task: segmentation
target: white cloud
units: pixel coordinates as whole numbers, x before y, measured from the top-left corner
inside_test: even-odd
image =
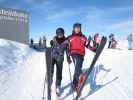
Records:
[[[25,2],[29,4],[31,10],[36,10],[37,8],[39,12],[41,10],[42,12],[42,10],[46,12],[48,12],[50,10],[55,9],[54,1],[50,0],[52,1],[48,0],[25,0]]]
[[[126,33],[133,32],[133,20],[130,15],[132,15],[131,11],[132,13],[133,11],[133,7],[123,7],[119,8],[115,7],[117,8],[105,9],[101,9],[94,7],[82,7],[78,9],[64,9],[57,11],[56,10],[53,12],[48,13],[48,15],[46,19],[49,21],[60,20],[64,20],[66,18],[70,18],[74,16],[82,15],[84,16],[83,18],[85,23],[89,24],[93,23],[95,25],[94,27],[102,31],[109,32],[119,32]],[[124,16],[124,14],[127,14],[128,12],[129,14],[128,16]],[[114,18],[117,17],[118,17],[118,18]],[[130,17],[131,18],[129,18],[127,17]],[[119,18],[120,17],[120,20]]]
[[[46,19],[50,21],[53,20],[63,19],[68,17],[72,17],[80,14],[78,13],[80,12],[77,12],[73,10],[62,10],[60,11],[56,11],[52,13],[49,14]]]
[[[120,15],[124,15],[124,13],[126,17],[126,15],[127,13],[133,16],[132,11],[133,13],[133,7],[120,7],[116,8],[118,7],[107,9],[101,9],[95,7],[89,8],[88,9],[88,14],[86,14],[86,18],[90,19],[91,21],[91,19],[100,20],[114,20],[109,18],[111,18],[115,16],[118,16],[121,18],[121,17],[125,17],[124,16],[119,16]],[[107,19],[104,19],[105,18]]]
[[[133,20],[126,20],[128,21],[119,22],[121,23],[112,24],[112,25],[108,27],[108,31],[109,29],[111,32],[111,30],[124,33],[128,33],[133,32]]]
[[[25,0],[26,2],[30,4],[34,4],[39,5],[47,4],[51,1],[45,0]]]
[[[105,11],[104,10],[93,7],[92,8],[88,8],[88,10],[86,12],[86,19],[90,21],[92,20],[93,21],[101,20],[103,17],[105,13]]]
[[[86,16],[82,18],[86,18],[85,19],[89,17],[89,18],[93,17],[92,18],[97,14],[98,17],[99,12],[99,11],[97,11],[98,13],[95,13],[94,11],[94,7],[86,7],[74,8],[68,9],[57,7],[59,8],[53,9],[53,12],[49,12],[47,18],[46,19],[50,21],[54,20],[65,19],[63,18],[68,18],[76,16],[81,16],[79,15]]]

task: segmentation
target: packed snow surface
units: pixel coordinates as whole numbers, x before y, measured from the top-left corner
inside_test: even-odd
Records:
[[[44,83],[46,68],[45,52],[38,52],[30,48],[26,45],[15,42],[10,41],[8,40],[0,39],[0,100],[42,100],[43,91]],[[97,62],[89,78],[88,79],[84,89],[82,92],[82,96],[80,97],[86,100],[133,100],[133,86],[132,88],[133,80],[133,71],[132,73],[133,67],[133,51],[131,51],[127,50],[127,41],[122,40],[124,41],[119,41],[119,44],[117,49],[107,49],[107,45],[105,48]],[[72,78],[74,70],[74,66],[72,63],[70,66],[66,63],[66,57],[64,61],[63,74],[62,86],[63,92],[62,90],[61,100],[72,100],[73,96],[72,93],[69,93],[70,89],[70,83],[71,83],[70,79],[69,66],[70,68],[72,76],[71,75]],[[89,50],[86,50],[86,55],[84,59],[83,70],[84,71],[89,67],[94,55],[94,53]],[[55,100],[55,86],[53,83],[52,88],[52,100]],[[45,96],[47,100],[46,92],[46,88],[45,90]],[[55,73],[54,75],[54,81],[55,79]],[[74,93],[74,96],[76,96],[76,93]]]

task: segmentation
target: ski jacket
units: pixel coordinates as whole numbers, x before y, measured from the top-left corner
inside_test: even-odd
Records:
[[[68,46],[70,55],[78,54],[82,56],[86,55],[85,54],[85,47],[88,47],[88,41],[86,37],[81,33],[78,34],[72,33],[72,35],[68,37]]]
[[[116,48],[117,42],[114,38],[112,41],[112,48]]]
[[[52,49],[52,58],[57,60],[60,61],[64,60],[64,52],[67,51],[67,46],[68,45],[64,44],[64,41],[67,39],[65,37],[61,38],[59,38],[55,36],[53,39],[53,40],[50,41],[50,42]]]
[[[100,37],[96,35],[95,37],[94,35],[94,41],[93,39],[94,44],[100,44],[101,39],[100,38]]]
[[[109,40],[111,43],[114,37],[114,35],[112,34],[110,35],[109,36]]]

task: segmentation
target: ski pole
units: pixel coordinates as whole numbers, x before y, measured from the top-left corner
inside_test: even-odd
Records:
[[[68,64],[69,69],[69,73],[71,84],[71,88],[73,88],[72,81],[72,76],[70,68],[70,64]],[[74,94],[72,89],[73,100],[74,100]]]
[[[45,98],[45,89],[46,81],[47,77],[46,79],[47,76],[45,74],[44,85],[43,90],[43,94],[42,99],[44,100]]]
[[[43,95],[42,95],[42,100],[47,99],[45,98],[45,85],[46,85],[46,81],[47,81],[47,74],[45,73],[45,77],[44,77],[44,87],[43,87]],[[44,56],[47,56],[44,54]],[[44,57],[46,59],[46,57]],[[45,52],[46,53],[46,52]]]

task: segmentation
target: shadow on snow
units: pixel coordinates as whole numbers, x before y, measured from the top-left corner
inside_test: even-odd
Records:
[[[90,91],[88,91],[88,94],[81,99],[84,99],[89,96],[96,92],[102,88],[106,86],[111,83],[117,79],[119,78],[117,77],[116,77],[110,81],[102,85],[97,85],[96,82],[96,78],[99,72],[100,73],[102,71],[106,72],[105,73],[101,79],[102,80],[106,77],[111,70],[112,69],[106,69],[105,70],[104,65],[100,64],[101,65],[98,65],[95,67],[93,69],[86,82],[86,86],[88,83],[90,85],[89,89],[90,87]],[[64,100],[65,99],[72,94],[71,89],[70,90],[64,97],[63,96],[61,100]],[[66,86],[62,87],[62,90],[66,90],[65,89],[70,87],[71,85],[71,83],[67,84]],[[87,70],[88,69],[83,69],[84,74]]]

